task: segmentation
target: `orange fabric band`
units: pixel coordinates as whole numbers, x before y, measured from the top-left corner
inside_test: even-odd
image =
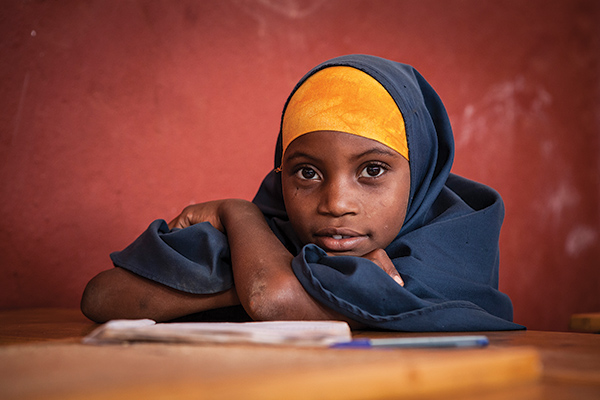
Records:
[[[289,102],[284,115],[282,127],[283,154],[292,141],[304,134],[316,131],[340,131],[375,140],[393,149],[409,160],[408,150],[404,120],[400,111],[392,97],[380,83],[369,75],[355,68],[339,66],[322,69],[307,79],[294,94]]]

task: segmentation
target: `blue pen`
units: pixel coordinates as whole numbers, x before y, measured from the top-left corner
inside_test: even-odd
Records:
[[[368,339],[357,339],[347,342],[336,343],[330,346],[330,348],[455,348],[484,347],[488,345],[490,340],[485,336],[436,336],[432,337],[420,337],[398,338]]]

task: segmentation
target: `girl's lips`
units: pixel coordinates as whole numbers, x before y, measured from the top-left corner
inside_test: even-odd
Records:
[[[350,229],[340,228],[328,228],[317,231],[314,235],[315,243],[326,251],[335,252],[350,252],[355,249],[366,240],[368,240],[368,236]]]

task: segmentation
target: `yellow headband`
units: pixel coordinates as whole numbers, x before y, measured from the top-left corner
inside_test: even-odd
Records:
[[[291,142],[304,134],[317,131],[340,131],[375,140],[393,149],[408,160],[408,149],[404,122],[401,112],[392,97],[380,83],[368,74],[352,67],[336,66],[323,69],[308,78],[292,96],[286,109],[282,125],[282,134],[283,154]]]

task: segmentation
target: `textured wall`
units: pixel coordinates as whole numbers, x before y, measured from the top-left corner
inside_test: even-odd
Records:
[[[171,219],[188,203],[224,197],[252,198],[262,177],[272,166],[272,156],[282,105],[296,81],[315,64],[340,54],[367,53],[410,63],[422,72],[444,100],[454,126],[457,148],[454,172],[491,185],[503,195],[508,209],[501,239],[501,289],[513,297],[516,321],[535,329],[565,330],[571,312],[600,311],[599,135],[600,131],[600,7],[596,1],[508,1],[452,0],[396,1],[316,0],[132,1],[12,1],[0,3],[0,197],[0,308],[39,306],[76,306],[85,284],[96,273],[111,266],[108,253],[129,244],[155,218]]]

